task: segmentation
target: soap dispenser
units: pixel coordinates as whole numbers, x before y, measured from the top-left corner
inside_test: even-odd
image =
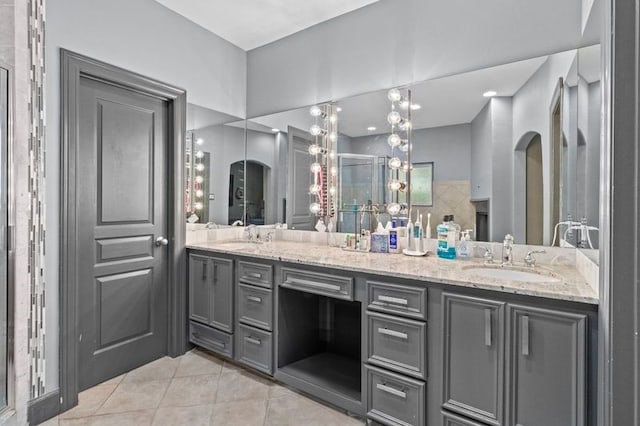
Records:
[[[462,260],[467,260],[471,258],[471,251],[469,229],[462,232],[460,241],[457,248],[457,256]]]

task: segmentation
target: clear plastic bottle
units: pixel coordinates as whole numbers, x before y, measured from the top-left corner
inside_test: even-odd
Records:
[[[437,236],[438,242],[437,255],[442,258],[447,259],[456,259],[456,236],[456,226],[451,224],[451,216],[448,215],[443,217],[443,222],[437,226]]]

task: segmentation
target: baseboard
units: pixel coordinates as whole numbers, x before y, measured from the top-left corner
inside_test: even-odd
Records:
[[[60,413],[60,391],[58,389],[28,402],[27,413],[27,420],[29,425],[34,426],[56,416]]]

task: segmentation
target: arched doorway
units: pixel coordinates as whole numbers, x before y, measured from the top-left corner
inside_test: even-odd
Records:
[[[544,209],[543,192],[543,174],[542,151],[542,144],[540,134],[535,134],[525,149],[526,163],[525,180],[526,202],[526,243],[532,245],[543,245]]]

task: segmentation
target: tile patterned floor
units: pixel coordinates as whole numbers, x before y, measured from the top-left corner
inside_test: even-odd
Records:
[[[361,419],[354,418],[310,399],[287,388],[213,356],[204,351],[197,349],[175,359],[165,357],[80,393],[78,406],[42,424],[43,426],[70,425],[136,425],[253,426],[298,425],[313,426],[352,426],[365,424]]]

